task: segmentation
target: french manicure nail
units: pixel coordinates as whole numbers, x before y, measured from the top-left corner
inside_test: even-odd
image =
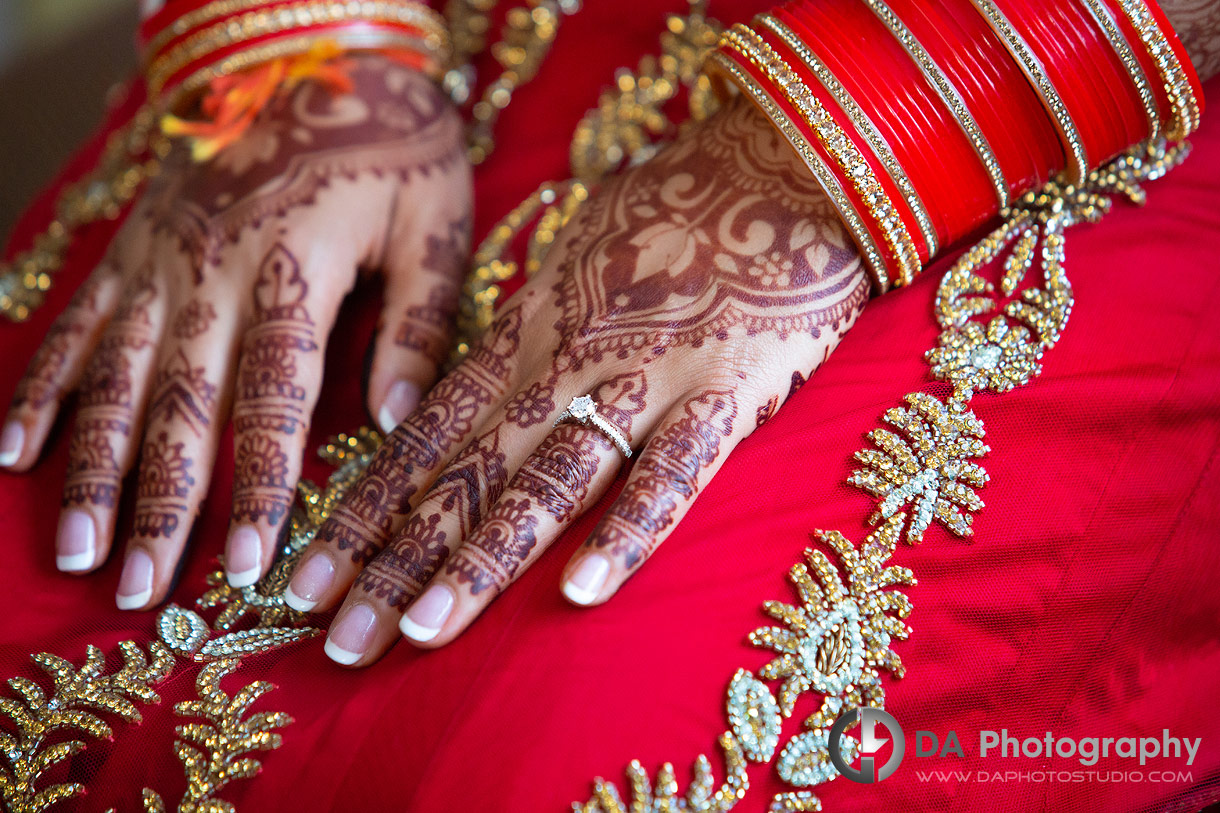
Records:
[[[377,416],[379,426],[384,434],[389,434],[407,417],[413,412],[420,400],[421,392],[419,387],[411,381],[399,380],[391,386]]]
[[[96,531],[92,517],[82,510],[65,510],[61,515],[58,527],[56,541],[56,565],[59,570],[65,572],[85,572],[93,566],[96,556]]]
[[[14,420],[5,425],[0,436],[0,466],[7,467],[12,466],[20,458],[25,439],[25,430],[21,423]]]
[[[129,610],[143,608],[152,596],[153,561],[147,553],[140,549],[134,549],[127,556],[120,579],[116,595],[116,606],[122,610]]]
[[[334,661],[343,665],[351,665],[361,658],[367,650],[376,620],[376,615],[370,607],[364,604],[355,604],[343,611],[330,628],[324,647],[325,653]]]
[[[439,585],[433,585],[426,590],[411,606],[401,618],[399,626],[403,635],[417,642],[426,642],[436,637],[450,614],[455,603],[455,596],[449,588]]]
[[[284,593],[284,600],[291,607],[300,612],[308,612],[313,609],[333,581],[335,573],[334,566],[329,557],[323,554],[316,554],[305,559],[298,567]]]
[[[565,596],[573,602],[580,605],[589,605],[598,597],[605,584],[610,571],[610,562],[603,554],[593,553],[584,557],[565,582],[562,589]]]
[[[257,530],[247,525],[241,525],[236,528],[227,540],[225,557],[226,577],[229,584],[235,588],[242,588],[255,584],[261,575],[262,542]]]

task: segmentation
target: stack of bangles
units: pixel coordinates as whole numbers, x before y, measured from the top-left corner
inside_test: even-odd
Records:
[[[303,59],[322,51],[329,54],[356,51],[383,52],[439,80],[447,67],[450,54],[450,39],[444,18],[421,2],[400,0],[179,0],[169,3],[142,23],[136,36],[145,70],[149,97],[161,112],[180,110],[222,80],[279,60]]]
[[[727,31],[709,61],[709,72],[736,85],[767,115],[823,186],[853,234],[880,290],[909,282],[940,250],[976,231],[1026,194],[1051,181],[1073,184],[1118,156],[1165,140],[1180,141],[1197,128],[1203,103],[1199,81],[1183,48],[1155,0],[794,0]]]

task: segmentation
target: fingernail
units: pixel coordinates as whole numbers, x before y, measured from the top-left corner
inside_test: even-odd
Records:
[[[20,458],[24,443],[25,437],[24,427],[18,422],[12,421],[5,425],[0,437],[0,466],[7,467],[12,466]]]
[[[116,595],[116,606],[122,610],[140,609],[147,604],[152,594],[153,562],[150,556],[142,549],[134,549],[127,556],[119,583]]]
[[[375,612],[366,604],[355,604],[343,611],[331,627],[323,650],[335,662],[345,665],[351,665],[361,658],[366,652],[376,620]]]
[[[292,608],[301,612],[308,612],[314,608],[323,594],[330,586],[334,578],[335,570],[333,564],[328,556],[321,554],[315,554],[302,562],[297,568],[284,594],[284,600]]]
[[[610,571],[610,561],[603,555],[595,553],[588,555],[579,563],[565,582],[562,588],[564,595],[574,603],[587,606],[596,600],[605,584]]]
[[[262,542],[258,532],[251,526],[243,525],[237,527],[229,537],[226,544],[225,562],[227,582],[234,588],[243,588],[254,584],[261,577]]]
[[[403,635],[417,642],[426,642],[436,637],[453,609],[455,598],[451,590],[445,586],[435,585],[428,588],[411,606],[401,618],[399,626]]]
[[[56,565],[59,570],[65,572],[82,572],[92,568],[96,555],[96,533],[94,523],[90,515],[80,510],[66,510],[61,515],[56,536]]]
[[[407,417],[413,412],[420,400],[421,392],[419,387],[411,381],[401,380],[394,383],[390,388],[377,416],[378,422],[383,434],[389,434]]]

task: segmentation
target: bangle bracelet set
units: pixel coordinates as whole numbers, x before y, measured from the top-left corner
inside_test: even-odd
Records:
[[[974,232],[1027,193],[1051,181],[1074,184],[1119,155],[1164,138],[1180,141],[1197,127],[1203,103],[1199,81],[1181,45],[1155,0],[793,0],[726,32],[708,64],[712,74],[735,85],[762,109],[810,168],[847,222],[879,289],[907,283],[945,247]]]
[[[275,60],[307,54],[320,42],[332,43],[344,50],[391,51],[438,81],[450,59],[450,41],[446,24],[441,15],[416,0],[187,0],[170,4],[140,25],[137,38],[151,97],[161,110],[172,110],[217,79]]]

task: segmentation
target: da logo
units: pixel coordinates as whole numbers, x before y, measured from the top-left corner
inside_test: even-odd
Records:
[[[882,781],[892,775],[902,761],[905,750],[905,742],[903,732],[895,718],[883,710],[870,707],[850,709],[838,718],[831,729],[829,737],[829,753],[832,763],[839,773],[852,781],[860,783],[873,783]],[[860,765],[858,769],[848,764],[840,750],[842,735],[858,723],[861,729],[860,744]],[[876,764],[877,754],[885,743],[891,740],[893,744],[890,756],[879,768]],[[876,728],[880,724],[889,734],[889,739],[877,736]]]

